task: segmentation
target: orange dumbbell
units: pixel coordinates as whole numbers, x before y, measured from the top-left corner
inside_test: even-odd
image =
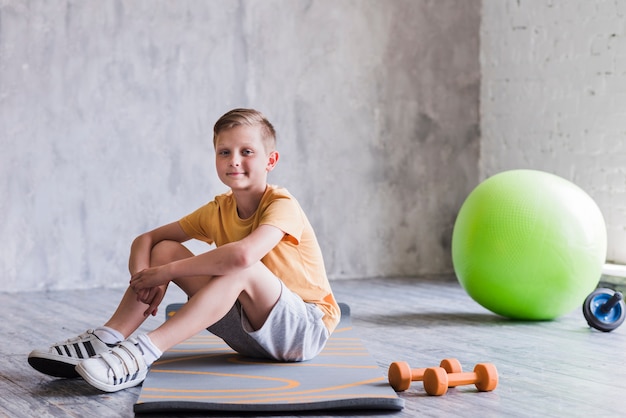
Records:
[[[407,390],[410,386],[412,381],[419,381],[423,380],[424,374],[427,369],[426,368],[412,369],[407,362],[393,362],[390,366],[388,372],[388,379],[390,384],[395,391],[399,392]],[[461,373],[462,369],[461,365],[457,359],[445,359],[441,361],[440,366],[446,373]]]
[[[428,368],[424,373],[423,380],[424,388],[429,395],[439,396],[445,394],[448,388],[456,386],[474,384],[479,391],[491,391],[495,389],[498,383],[498,373],[496,367],[490,363],[481,363],[476,365],[473,372],[449,373],[443,368]]]

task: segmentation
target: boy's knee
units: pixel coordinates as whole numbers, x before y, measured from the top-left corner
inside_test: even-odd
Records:
[[[177,260],[193,256],[193,254],[184,246],[180,243],[175,241],[165,240],[154,245],[151,251],[151,266],[159,266]]]

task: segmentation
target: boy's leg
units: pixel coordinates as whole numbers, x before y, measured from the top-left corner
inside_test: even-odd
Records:
[[[129,287],[126,291],[116,310],[109,320],[104,325],[119,331],[126,339],[146,320],[145,312],[147,305],[137,300],[135,292]],[[192,257],[193,253],[180,243],[172,241],[162,241],[154,246],[151,253],[150,263],[151,267],[163,265],[181,259]],[[189,278],[196,279],[200,282],[204,281],[208,281],[208,278]],[[164,288],[163,294],[166,292]],[[183,290],[189,294],[184,288]]]
[[[105,336],[101,332],[103,328],[99,328],[94,331],[90,330],[76,337],[54,344],[48,348],[34,350],[29,354],[28,361],[31,366],[42,373],[58,377],[79,377],[74,368],[82,360],[108,351],[118,343],[117,339],[108,341],[106,337],[111,338],[111,334]],[[112,332],[120,336],[124,339],[133,333],[146,319],[144,315],[147,305],[136,300],[136,296],[132,289],[128,288],[121,300],[116,311],[104,326],[110,328]],[[155,245],[151,253],[151,266],[161,265],[175,260],[193,256],[191,252],[180,243],[167,241]]]
[[[233,274],[209,278],[203,277],[179,279],[173,281],[178,285],[190,296],[188,302],[171,318],[158,328],[146,335],[140,335],[137,342],[126,341],[116,348],[109,354],[104,354],[100,357],[86,360],[81,363],[75,368],[87,382],[101,390],[112,392],[137,385],[144,380],[149,366],[162,352],[187,339],[220,320],[231,308],[239,300],[253,329],[257,329],[262,326],[280,297],[282,288],[280,280],[260,261],[252,266]]]
[[[213,278],[206,276],[180,278],[173,280],[189,297],[188,305],[194,306],[198,303],[201,309],[205,308],[209,310],[206,315],[195,318],[199,324],[208,324],[203,326],[189,327],[196,330],[188,336],[164,348],[166,349],[194,335],[201,330],[216,322],[224,316],[234,304],[236,300],[239,300],[252,326],[256,329],[261,327],[280,295],[281,289],[279,280],[263,263],[259,262],[254,265],[233,275],[222,276]],[[105,325],[118,331],[126,338],[130,335],[144,322],[146,305],[136,300],[136,295],[132,289],[128,288],[115,312]],[[151,255],[151,266],[158,266],[193,256],[193,253],[180,243],[172,241],[163,241],[154,246]],[[178,323],[187,323],[189,319],[183,321],[179,319],[175,321],[172,327],[179,328]],[[198,293],[203,294],[201,302],[192,301]],[[154,338],[163,340],[164,336],[159,337],[160,331]],[[182,312],[191,308],[183,307]],[[161,349],[161,344],[154,343]],[[166,330],[164,334],[172,333]],[[152,333],[148,334],[152,340]]]
[[[281,282],[262,262],[257,262],[252,266],[234,274],[215,277],[211,279],[190,296],[189,301],[171,318],[162,325],[147,335],[155,346],[164,351],[196,334],[214,324],[227,314],[238,299],[251,325],[255,330],[262,326],[281,295]],[[184,291],[187,286],[195,287],[194,279],[174,280]]]

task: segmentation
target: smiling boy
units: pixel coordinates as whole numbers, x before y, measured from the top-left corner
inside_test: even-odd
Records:
[[[29,356],[29,363],[42,373],[62,377],[82,376],[91,385],[104,391],[112,392],[137,385],[144,380],[149,366],[168,349],[207,328],[242,355],[286,361],[300,361],[312,358],[320,352],[340,319],[340,312],[326,275],[322,254],[312,227],[297,201],[285,189],[267,184],[267,177],[279,161],[274,128],[261,113],[252,109],[233,109],[215,123],[213,140],[216,154],[216,168],[219,178],[230,190],[178,221],[159,227],[136,238],[132,244],[129,260],[130,284],[113,316],[102,326],[44,350],[34,350]],[[155,315],[170,282],[180,287],[189,297],[188,302],[169,320],[151,332],[129,338],[150,314]],[[182,243],[192,238],[215,244],[216,249],[195,256]]]

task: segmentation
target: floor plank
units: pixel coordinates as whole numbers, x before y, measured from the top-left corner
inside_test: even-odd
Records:
[[[623,416],[623,398],[626,388],[626,325],[610,333],[601,333],[588,327],[579,309],[555,321],[541,322],[510,321],[492,314],[471,300],[452,277],[431,278],[389,278],[333,281],[337,299],[351,305],[353,324],[384,374],[391,361],[404,360],[417,367],[436,365],[442,358],[457,357],[467,371],[477,362],[493,362],[498,368],[501,383],[494,392],[478,393],[473,386],[458,387],[440,398],[426,395],[420,382],[415,382],[409,390],[399,395],[406,401],[405,409],[396,413],[354,411],[302,414],[297,416],[386,416],[401,417],[428,416],[534,417]],[[101,393],[78,379],[69,380],[49,378],[31,369],[25,360],[32,348],[42,348],[101,324],[115,307],[123,291],[99,289],[11,294],[0,293],[0,334],[4,343],[0,347],[0,416],[15,417],[130,417],[140,388],[134,388],[112,394]],[[159,326],[164,314],[160,312],[157,317],[148,319],[141,329],[146,330]],[[165,303],[185,300],[181,292],[166,295]]]

